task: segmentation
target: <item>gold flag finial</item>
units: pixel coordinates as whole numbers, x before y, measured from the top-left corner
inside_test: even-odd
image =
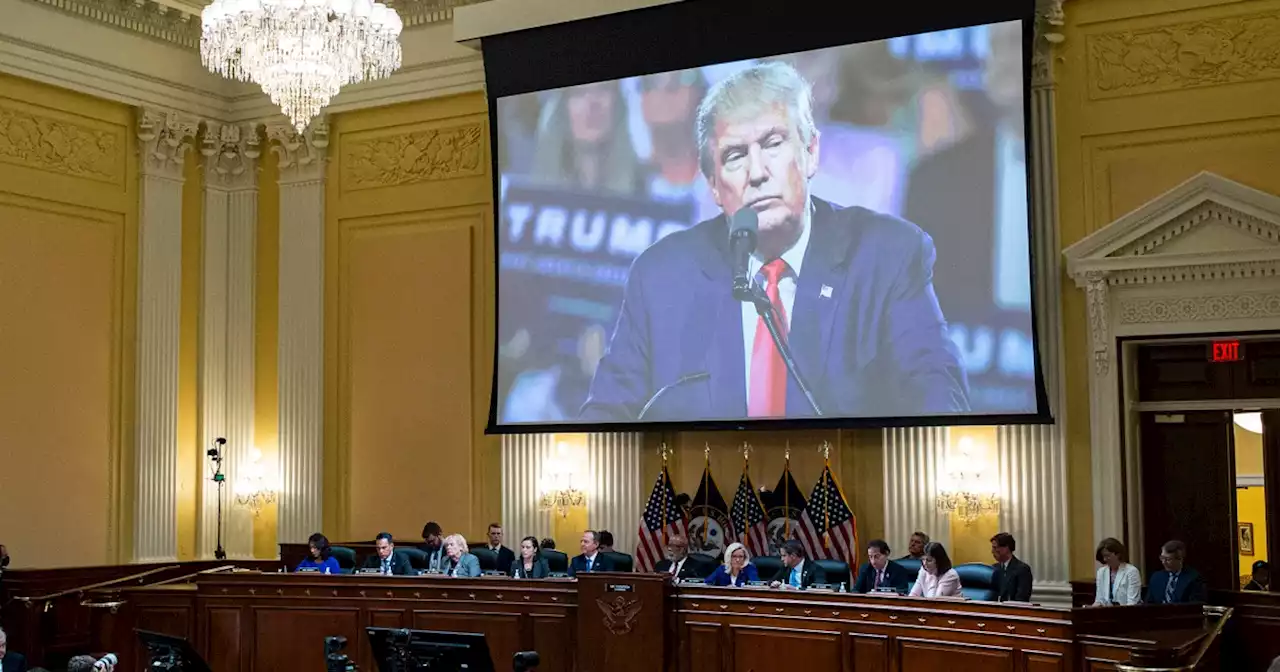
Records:
[[[789,440],[785,442],[784,455],[784,459],[789,461],[790,453]]]
[[[824,460],[829,460],[831,445],[829,442],[824,440],[818,449],[824,456]]]

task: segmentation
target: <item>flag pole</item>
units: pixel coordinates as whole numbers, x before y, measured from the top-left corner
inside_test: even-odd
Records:
[[[830,549],[830,533],[829,514],[830,498],[824,496],[824,530],[823,541],[824,549]],[[823,479],[824,491],[826,486],[826,481],[830,474],[829,458],[830,446],[829,442],[824,441],[821,449],[824,455],[824,468]]]
[[[789,468],[789,457],[790,453],[789,446],[789,441],[785,443],[784,458],[784,475],[787,481],[784,485],[784,541],[790,538],[790,518],[789,495],[791,478]]]
[[[709,516],[709,458],[710,450],[709,443],[704,443],[704,476],[703,491],[705,495],[703,508],[704,510],[704,517],[702,536],[702,544],[705,549],[706,545],[709,525],[707,523]]]
[[[742,451],[744,458],[743,477],[747,479],[749,485],[751,485],[748,472],[749,466],[749,457],[750,447],[748,443],[743,441]],[[745,527],[746,523],[746,519],[744,517],[744,530],[735,530],[735,533],[739,540],[745,539],[748,535],[748,531]],[[731,526],[734,523],[732,514],[730,517]],[[755,497],[754,487],[751,487],[752,493]]]
[[[662,495],[663,500],[662,505],[662,528],[661,526],[662,533],[663,545],[667,543],[666,531],[667,525],[667,519],[666,517],[668,505],[667,494],[669,488],[667,486],[668,481],[667,468],[668,450],[665,442],[660,444],[660,450],[662,461],[662,468],[660,478],[663,482]]]

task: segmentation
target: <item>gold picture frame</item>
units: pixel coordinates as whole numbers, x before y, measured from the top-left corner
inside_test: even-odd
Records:
[[[1238,524],[1238,542],[1240,555],[1251,556],[1255,555],[1254,544],[1254,527],[1252,522],[1242,522]]]

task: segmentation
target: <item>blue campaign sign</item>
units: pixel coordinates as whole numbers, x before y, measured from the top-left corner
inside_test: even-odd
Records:
[[[504,422],[571,419],[585,399],[590,379],[614,329],[629,268],[639,254],[661,238],[694,225],[695,200],[669,201],[605,195],[530,184],[509,183],[504,190],[499,217],[499,356],[506,359],[499,368],[500,413]]]

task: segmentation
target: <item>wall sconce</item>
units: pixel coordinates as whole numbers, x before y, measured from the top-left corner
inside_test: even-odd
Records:
[[[559,443],[556,449],[556,455],[546,461],[540,485],[539,509],[545,511],[554,511],[562,517],[567,517],[570,508],[586,506],[586,493],[574,485],[576,466],[568,454],[567,444]]]
[[[983,480],[982,464],[972,456],[972,440],[968,437],[962,437],[959,443],[959,454],[948,460],[947,471],[936,499],[937,510],[948,515],[955,515],[967,523],[971,523],[981,516],[998,514],[1000,510],[1000,500],[990,479]]]
[[[256,518],[265,506],[276,501],[277,490],[268,479],[266,475],[265,467],[262,463],[262,452],[255,447],[250,450],[248,463],[240,467],[241,473],[235,482],[236,503],[253,511]]]

